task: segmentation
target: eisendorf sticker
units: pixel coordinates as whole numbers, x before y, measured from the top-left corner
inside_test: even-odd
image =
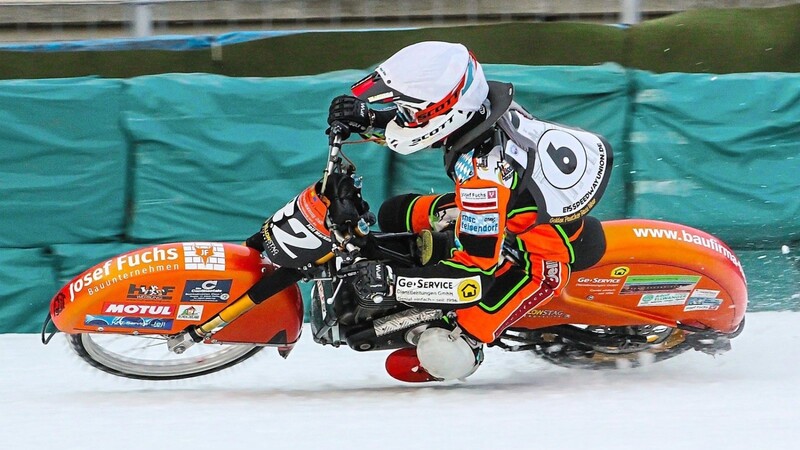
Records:
[[[460,223],[459,230],[461,232],[478,236],[495,235],[499,234],[499,216],[497,213],[479,214],[475,214],[467,212],[462,212],[460,216]]]

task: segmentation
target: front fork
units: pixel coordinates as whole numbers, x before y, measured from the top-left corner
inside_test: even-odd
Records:
[[[203,324],[191,326],[179,333],[168,337],[167,342],[168,351],[181,354],[193,345],[209,338],[216,332],[243,315],[256,306],[300,280],[302,276],[299,270],[286,268],[278,268],[271,274],[262,278],[248,290],[246,294],[240,297],[225,307],[218,313]]]
[[[257,305],[248,295],[246,295],[237,299],[206,322],[198,326],[190,326],[185,330],[175,335],[168,337],[167,342],[168,350],[177,354],[182,354],[191,346],[208,338],[214,333],[242,315]]]

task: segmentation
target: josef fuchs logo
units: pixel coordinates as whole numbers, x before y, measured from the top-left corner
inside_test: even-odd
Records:
[[[187,270],[202,270],[225,271],[225,253],[223,243],[204,243],[196,242],[194,243],[183,243],[184,250],[185,266]]]

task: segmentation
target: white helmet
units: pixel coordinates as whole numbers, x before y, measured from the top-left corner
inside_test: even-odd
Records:
[[[385,134],[387,145],[393,150],[402,154],[410,154],[428,147],[445,138],[468,122],[486,99],[489,89],[481,67],[473,55],[461,44],[431,41],[411,45],[400,50],[383,63],[371,74],[352,86],[354,96],[371,103],[394,103],[398,111],[397,117],[387,125]]]

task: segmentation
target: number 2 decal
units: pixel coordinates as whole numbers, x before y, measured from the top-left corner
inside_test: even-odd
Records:
[[[319,239],[296,218],[290,216],[286,222],[295,234],[291,234],[275,225],[272,229],[275,239],[283,251],[292,258],[297,258],[297,255],[289,249],[290,246],[296,248],[313,250],[319,248],[323,242]]]
[[[291,258],[296,259],[298,255],[288,248],[293,247],[298,249],[313,250],[318,248],[322,245],[322,241],[317,237],[313,233],[306,225],[294,216],[295,210],[295,199],[286,205],[273,216],[272,220],[273,224],[271,230],[276,242],[285,253]],[[284,222],[280,225],[287,224],[293,233],[288,232],[286,229],[279,227],[278,222]]]

